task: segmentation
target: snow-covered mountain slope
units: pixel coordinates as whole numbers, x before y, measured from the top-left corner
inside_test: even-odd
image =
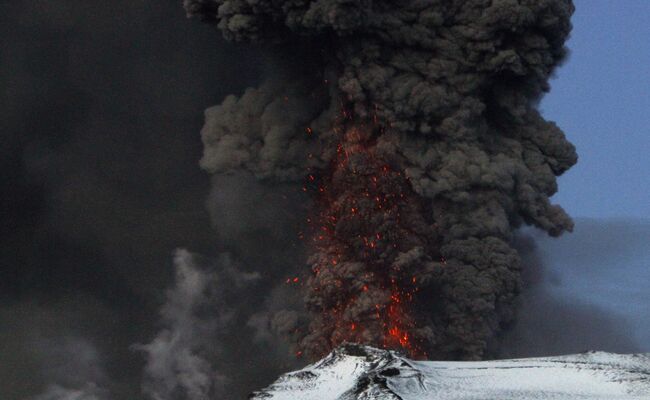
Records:
[[[622,355],[598,352],[553,357],[473,362],[411,361],[394,352],[356,345],[346,345],[337,349],[320,361],[301,370],[283,375],[272,385],[250,396],[255,400],[453,400],[500,400],[555,399],[650,400],[650,355]]]

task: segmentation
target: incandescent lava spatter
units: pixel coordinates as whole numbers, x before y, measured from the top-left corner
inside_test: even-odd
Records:
[[[484,356],[488,342],[513,316],[521,278],[519,256],[511,245],[514,231],[523,224],[533,225],[555,236],[572,229],[571,217],[548,200],[557,190],[556,178],[577,162],[576,150],[557,126],[540,115],[537,105],[555,68],[564,60],[574,6],[568,0],[185,0],[187,13],[215,24],[229,41],[265,43],[279,54],[291,54],[287,73],[278,73],[260,86],[208,110],[202,135],[205,147],[202,168],[217,175],[245,169],[263,180],[294,182],[313,197],[311,276],[304,288],[308,322],[289,328],[300,350],[317,357],[345,340],[382,347],[403,348],[414,355],[454,359],[477,359]]]

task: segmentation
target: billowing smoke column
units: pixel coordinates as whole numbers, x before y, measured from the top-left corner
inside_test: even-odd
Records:
[[[576,151],[556,125],[543,119],[536,106],[555,67],[565,58],[573,4],[565,0],[185,0],[188,13],[215,23],[229,41],[261,41],[289,54],[296,65],[315,58],[321,61],[294,68],[207,111],[203,137],[205,149],[202,167],[217,175],[245,169],[263,180],[294,182],[313,197],[313,213],[307,238],[313,251],[309,261],[313,272],[305,285],[309,323],[291,328],[300,349],[316,357],[344,340],[409,350],[411,355],[472,360],[484,356],[488,342],[512,318],[521,279],[519,256],[511,245],[514,230],[523,223],[534,225],[555,236],[572,229],[573,223],[561,208],[548,202],[557,189],[556,177],[576,163]]]

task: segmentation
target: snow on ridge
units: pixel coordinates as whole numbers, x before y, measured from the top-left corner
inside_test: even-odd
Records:
[[[357,345],[344,345],[331,353],[323,359],[301,370],[285,374],[269,387],[251,395],[252,400],[465,400],[546,400],[650,400],[650,354],[624,355],[601,352],[591,352],[573,355],[509,360],[465,362],[429,361],[412,361],[395,352]]]

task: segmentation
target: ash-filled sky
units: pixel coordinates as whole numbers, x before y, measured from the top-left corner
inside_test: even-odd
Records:
[[[256,275],[222,254],[230,244],[210,223],[244,231],[252,210],[263,215],[262,201],[252,200],[227,214],[206,208],[211,179],[198,165],[202,150],[199,133],[205,108],[221,102],[225,95],[258,85],[270,62],[262,49],[226,44],[210,26],[186,19],[180,1],[32,0],[0,3],[0,115],[1,127],[0,332],[0,399],[12,400],[195,398],[227,388],[233,399],[269,382],[280,371],[294,366],[279,355],[266,357],[268,373],[256,375],[256,353],[273,351],[265,341],[241,354],[229,354],[229,349],[241,348],[246,335],[227,331],[239,308],[254,308],[258,302],[273,303],[281,292],[264,299],[238,295],[205,299],[193,291],[227,292],[233,286],[256,292]],[[560,192],[553,198],[577,219],[575,233],[551,240],[532,232],[538,247],[536,259],[547,271],[530,278],[532,288],[524,296],[529,312],[504,340],[511,345],[509,355],[524,356],[598,349],[617,351],[650,351],[650,312],[647,285],[650,280],[650,164],[649,112],[650,3],[643,1],[576,0],[569,59],[560,70],[541,106],[546,119],[556,120],[579,150],[580,162],[560,179]],[[169,365],[151,362],[152,357],[169,354],[192,375],[180,379],[169,374]],[[264,249],[274,247],[284,238],[273,233],[274,220],[267,220],[272,239],[247,259],[251,265],[263,262]],[[223,274],[215,280],[209,271],[194,269],[195,264],[219,265]],[[211,366],[191,355],[193,348],[201,348]],[[205,255],[207,261],[195,259],[178,247]],[[243,182],[242,193],[257,193]],[[216,197],[228,199],[229,193],[215,193]],[[199,316],[186,311],[196,305]],[[193,391],[175,392],[175,385]],[[259,241],[254,231],[250,241]]]

